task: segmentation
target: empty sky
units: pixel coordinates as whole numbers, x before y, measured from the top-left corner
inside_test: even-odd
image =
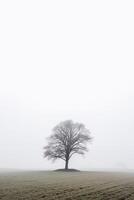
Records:
[[[71,0],[66,1],[62,0],[53,1],[33,0],[14,1],[1,0],[0,3],[0,168],[35,169],[50,169],[59,167],[63,167],[64,163],[60,161],[54,164],[47,160],[43,159],[43,147],[46,143],[46,139],[51,133],[52,128],[61,121],[68,119],[84,123],[90,130],[94,139],[91,145],[89,145],[89,151],[84,158],[76,157],[70,161],[70,167],[83,169],[102,168],[134,169],[134,102],[134,13],[134,2],[130,0],[95,1]]]

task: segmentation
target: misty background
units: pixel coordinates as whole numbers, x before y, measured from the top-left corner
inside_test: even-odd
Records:
[[[83,157],[76,155],[70,162],[70,168],[87,169],[116,169],[123,170],[134,169],[134,125],[133,121],[134,117],[134,53],[134,1],[114,1],[72,1],[42,1],[29,0],[17,1],[6,1],[0,1],[0,168],[23,169],[54,169],[63,167],[65,163],[60,160],[54,163],[43,158],[43,147],[47,143],[46,139],[51,133],[52,128],[61,121],[71,119],[75,122],[82,122],[91,132],[92,137],[94,138],[92,143],[89,147],[89,152]]]

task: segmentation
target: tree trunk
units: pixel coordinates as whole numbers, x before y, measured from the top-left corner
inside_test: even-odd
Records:
[[[68,165],[69,159],[66,159],[65,164],[65,170],[68,170]]]

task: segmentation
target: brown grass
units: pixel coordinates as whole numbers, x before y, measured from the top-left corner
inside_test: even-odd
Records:
[[[14,173],[0,174],[0,199],[5,200],[46,200],[44,199],[57,200],[114,200],[134,200],[134,174],[105,172],[74,172],[76,173],[70,172],[67,173],[63,172],[43,172],[18,172]]]

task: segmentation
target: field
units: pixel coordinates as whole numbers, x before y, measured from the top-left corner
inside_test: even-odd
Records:
[[[134,174],[127,173],[103,172],[47,172],[39,171],[37,172],[23,172],[1,173],[0,176],[0,199],[5,200],[41,200],[45,199],[56,200],[98,200],[134,200]]]

